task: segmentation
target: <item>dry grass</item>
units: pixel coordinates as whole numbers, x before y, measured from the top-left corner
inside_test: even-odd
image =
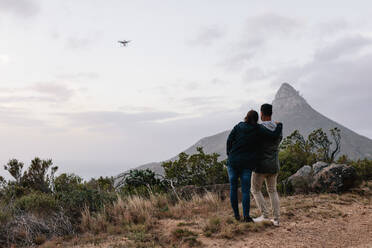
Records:
[[[240,222],[236,221],[230,217],[228,217],[223,219],[219,225],[217,225],[221,228],[217,228],[213,229],[215,231],[214,235],[218,238],[229,239],[233,239],[238,237],[241,235],[251,232],[259,232],[264,231],[269,228],[272,228],[272,223],[268,221],[267,222],[253,223],[248,223]]]
[[[221,222],[220,218],[216,217],[213,217],[209,219],[203,229],[205,236],[209,237],[216,233],[220,232],[221,228]]]
[[[223,206],[221,199],[217,196],[219,195],[208,192],[202,196],[198,195],[194,195],[189,201],[180,201],[175,205],[170,207],[169,212],[169,217],[177,219],[183,219],[187,217],[193,218],[195,216],[209,216],[211,212],[215,212],[219,210]]]
[[[245,232],[256,232],[264,229],[265,225],[260,224],[251,225],[235,221],[230,215],[231,210],[230,205],[228,200],[223,200],[216,194],[207,191],[204,195],[194,195],[188,200],[181,200],[176,202],[164,195],[153,195],[149,198],[144,198],[136,196],[129,197],[124,199],[120,197],[112,206],[106,206],[102,212],[93,215],[86,207],[82,212],[82,216],[80,230],[86,234],[68,242],[75,244],[100,244],[103,240],[111,235],[124,235],[128,238],[127,247],[154,247],[161,246],[190,247],[203,246],[199,239],[201,235],[207,237],[225,238],[229,239]],[[175,224],[169,227],[165,227],[166,230],[158,230],[160,220],[176,220]],[[47,247],[49,243],[44,244]]]
[[[197,240],[198,234],[185,228],[178,228],[172,231],[173,243],[176,244],[177,244],[177,246],[187,245],[189,247],[197,247],[202,245],[202,243],[201,242]]]
[[[226,204],[215,194],[208,192],[203,195],[195,195],[189,200],[181,200],[177,202],[165,195],[153,195],[149,198],[145,198],[137,196],[128,197],[124,199],[119,197],[117,201],[113,205],[107,206],[100,213],[92,214],[87,208],[83,209],[80,228],[82,232],[93,234],[91,241],[88,234],[84,236],[85,242],[90,243],[100,243],[97,240],[97,234],[117,235],[124,234],[129,240],[131,246],[136,245],[146,247],[153,247],[163,242],[171,244],[195,246],[201,246],[198,240],[198,234],[180,238],[176,238],[178,230],[184,230],[180,227],[191,226],[197,224],[194,222],[180,223],[174,234],[171,230],[169,234],[163,234],[156,228],[160,219],[177,219],[189,220],[202,217],[208,218],[212,213],[226,208]]]

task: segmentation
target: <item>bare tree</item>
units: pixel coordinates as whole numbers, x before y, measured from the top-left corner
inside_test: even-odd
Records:
[[[332,129],[330,129],[331,136],[333,140],[333,142],[329,140],[328,135],[321,129],[314,130],[308,137],[308,141],[311,148],[316,154],[317,155],[317,159],[320,160],[330,163],[334,161],[335,157],[339,154],[341,147],[341,140],[340,129],[336,127]],[[334,144],[333,148],[332,144]]]
[[[330,157],[330,161],[333,162],[336,156],[340,153],[341,147],[341,130],[338,128],[336,127],[330,130],[331,134],[332,137],[335,145],[333,151],[331,153]]]

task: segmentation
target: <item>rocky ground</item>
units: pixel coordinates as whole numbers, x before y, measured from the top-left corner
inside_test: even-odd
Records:
[[[281,225],[278,229],[269,223],[253,224],[238,223],[232,219],[228,200],[220,201],[214,211],[210,209],[206,212],[201,204],[188,205],[187,209],[179,209],[180,213],[178,217],[162,218],[156,221],[149,231],[139,225],[136,231],[132,231],[132,235],[88,234],[68,240],[56,240],[45,243],[42,247],[74,247],[78,248],[99,247],[110,247],[114,248],[125,247],[313,247],[372,247],[372,200],[370,190],[361,191],[339,195],[335,194],[305,195],[290,196],[281,198]],[[258,211],[252,201],[252,215],[258,215]]]

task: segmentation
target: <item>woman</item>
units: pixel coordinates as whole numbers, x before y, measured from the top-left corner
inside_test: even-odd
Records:
[[[256,169],[260,147],[260,141],[264,138],[274,138],[279,136],[282,130],[282,124],[279,123],[277,127],[273,132],[263,128],[257,124],[258,118],[258,112],[252,110],[247,113],[243,123],[242,121],[234,127],[227,140],[227,151],[228,159],[227,163],[230,186],[230,199],[234,214],[236,220],[240,220],[237,191],[238,187],[238,180],[240,177],[242,192],[242,199],[244,222],[254,222],[250,216],[250,198],[251,178],[252,170]]]

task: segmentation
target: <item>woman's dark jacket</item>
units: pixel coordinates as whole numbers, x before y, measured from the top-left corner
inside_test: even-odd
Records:
[[[274,139],[280,136],[282,131],[282,125],[280,122],[276,127],[275,131],[271,131],[257,124],[256,125],[252,125],[245,122],[241,122],[235,126],[229,135],[227,141],[227,152],[228,158],[227,165],[235,169],[242,169],[247,168],[253,170],[257,167],[261,150],[261,143],[263,139]]]

